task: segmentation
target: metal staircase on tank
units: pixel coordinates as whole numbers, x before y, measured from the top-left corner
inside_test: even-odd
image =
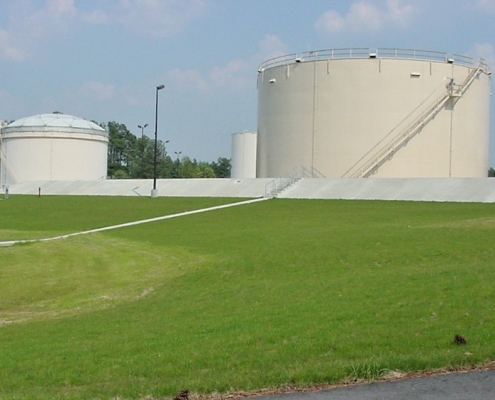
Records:
[[[398,127],[394,128],[386,137],[379,142],[349,169],[344,174],[341,178],[366,178],[375,173],[377,169],[393,156],[402,147],[410,140],[418,134],[426,124],[430,122],[442,109],[450,99],[458,100],[465,92],[476,78],[483,72],[487,70],[487,66],[482,59],[477,67],[473,68],[462,84],[458,85],[454,84],[453,79],[446,87],[447,90],[439,97],[425,110],[408,125],[397,133],[393,135]],[[383,143],[388,137],[389,140]]]
[[[275,197],[283,191],[287,189],[292,186],[300,180],[304,178],[325,178],[325,176],[314,167],[307,168],[303,166],[299,167],[296,167],[292,170],[281,177],[277,178],[270,182],[265,186],[265,193],[264,197],[269,198]]]

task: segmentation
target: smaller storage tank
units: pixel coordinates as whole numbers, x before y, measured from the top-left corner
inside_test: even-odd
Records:
[[[17,120],[1,129],[1,138],[2,186],[28,181],[49,180],[97,180],[106,178],[107,164],[108,133],[95,123],[71,115],[61,114],[41,114]]]
[[[256,178],[256,166],[257,132],[245,132],[243,133],[236,133],[232,134],[232,144],[231,163],[232,167],[231,172],[231,178],[237,179],[252,178]]]

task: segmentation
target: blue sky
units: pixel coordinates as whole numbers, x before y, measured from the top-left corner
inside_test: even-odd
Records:
[[[125,124],[136,136],[142,133],[136,125],[148,123],[145,134],[154,136],[155,86],[163,84],[167,87],[160,92],[158,137],[169,141],[168,150],[171,155],[176,151],[199,160],[208,161],[230,156],[231,133],[257,130],[257,99],[256,82],[258,65],[265,60],[283,54],[322,49],[357,47],[390,47],[432,50],[482,57],[495,69],[495,0],[359,0],[355,1],[293,0],[0,0],[0,119],[10,120],[36,114],[57,111],[100,122],[116,121]],[[495,167],[495,103],[491,103],[491,128],[490,165]]]

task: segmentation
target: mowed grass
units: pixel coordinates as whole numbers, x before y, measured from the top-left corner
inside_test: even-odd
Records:
[[[0,241],[19,239],[30,239],[70,233],[77,231],[82,231],[155,217],[167,215],[241,201],[244,199],[221,198],[179,198],[161,197],[153,199],[149,197],[67,196],[11,196],[7,201],[0,197]]]
[[[169,397],[186,387],[197,394],[273,388],[289,385],[308,386],[360,378],[375,378],[388,370],[413,371],[488,363],[495,359],[494,245],[495,205],[487,204],[306,200],[282,200],[278,199],[54,242],[28,244],[0,249],[0,398],[71,399]],[[78,221],[64,221],[63,229],[50,222],[49,232],[67,231],[81,225],[85,215],[100,214],[98,207],[110,208],[114,200],[127,210],[126,198],[87,198],[79,207]],[[24,210],[23,218],[7,225],[10,231],[29,233],[29,209]],[[168,199],[170,208],[182,209],[189,199]],[[464,347],[452,344],[455,334],[462,334],[469,342]],[[133,208],[141,201],[154,208],[150,199],[138,199]],[[43,229],[30,225],[38,234]],[[45,199],[45,209],[52,205]]]

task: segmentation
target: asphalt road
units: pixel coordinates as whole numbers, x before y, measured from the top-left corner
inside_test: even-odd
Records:
[[[425,399],[444,400],[456,399],[469,400],[480,400],[495,399],[495,370],[474,371],[451,373],[393,381],[372,383],[311,392],[280,394],[258,397],[257,400],[360,400],[404,400],[408,399],[421,400]]]

